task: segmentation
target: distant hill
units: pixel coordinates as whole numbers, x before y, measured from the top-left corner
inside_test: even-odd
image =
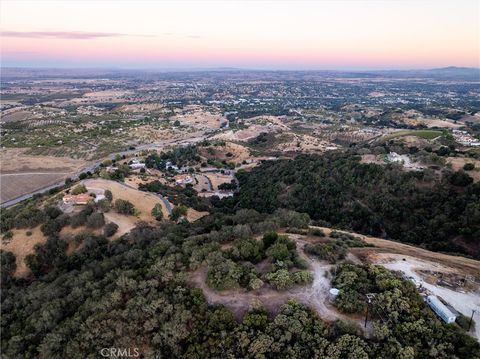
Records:
[[[417,77],[424,78],[430,78],[472,81],[480,81],[480,68],[458,67],[450,66],[448,67],[418,70],[353,70],[349,71],[343,70],[272,70],[246,69],[231,67],[220,67],[179,69],[133,69],[111,68],[37,68],[3,67],[0,70],[2,80],[25,78],[90,78],[109,77],[113,78],[143,76],[147,74],[150,76],[158,75],[163,76],[170,73],[205,73],[218,75],[222,73],[229,74],[256,74],[260,73],[271,76],[289,76],[293,74],[313,74],[324,77],[338,77],[373,78],[371,77],[413,78]]]
[[[384,76],[395,77],[424,77],[428,78],[449,79],[463,80],[476,81],[480,81],[480,68],[460,67],[450,66],[448,67],[439,68],[420,70],[402,70],[380,71],[374,71],[372,72]]]

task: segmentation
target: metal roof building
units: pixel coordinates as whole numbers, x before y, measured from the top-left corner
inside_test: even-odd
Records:
[[[447,323],[451,323],[455,322],[456,318],[455,314],[454,314],[440,301],[438,297],[432,295],[428,295],[426,301],[427,303],[438,316]]]

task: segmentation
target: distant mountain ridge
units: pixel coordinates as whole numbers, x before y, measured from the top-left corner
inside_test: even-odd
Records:
[[[447,67],[427,69],[399,70],[284,70],[248,69],[233,67],[222,67],[179,69],[142,69],[102,68],[54,68],[14,67],[0,67],[1,79],[24,78],[36,77],[42,78],[83,77],[88,77],[111,76],[116,77],[126,75],[153,74],[172,73],[201,73],[199,72],[210,73],[248,72],[257,73],[313,73],[327,76],[352,77],[374,77],[378,76],[395,77],[419,77],[445,79],[455,79],[473,81],[480,81],[480,68],[467,67],[447,66]]]

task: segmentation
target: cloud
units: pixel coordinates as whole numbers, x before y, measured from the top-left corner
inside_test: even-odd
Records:
[[[202,37],[198,35],[197,35],[188,35],[186,36],[187,38],[198,39]]]
[[[136,35],[120,33],[91,32],[75,31],[1,31],[1,36],[6,37],[29,38],[44,38],[59,39],[82,40],[86,40],[100,38],[116,37],[133,36],[149,37],[151,35]]]

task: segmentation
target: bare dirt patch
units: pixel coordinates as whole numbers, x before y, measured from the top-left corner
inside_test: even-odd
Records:
[[[366,154],[361,156],[361,160],[360,163],[370,163],[384,165],[385,163],[385,161],[378,156],[373,154]]]
[[[104,214],[107,223],[112,222],[118,225],[118,230],[113,236],[109,238],[111,240],[116,239],[129,232],[133,229],[138,221],[138,218],[121,214],[111,211]]]
[[[473,310],[477,311],[474,319],[478,322],[480,317],[480,291],[477,285],[473,291],[467,291],[461,287],[447,287],[426,281],[425,274],[432,271],[436,271],[440,273],[448,273],[457,272],[457,270],[439,263],[420,259],[405,255],[394,254],[378,253],[372,262],[375,264],[380,264],[386,268],[395,271],[401,271],[407,276],[422,282],[422,287],[426,288],[431,293],[442,298],[464,315],[470,316]],[[475,325],[475,336],[480,339],[480,325]]]
[[[466,274],[470,274],[478,276],[480,275],[480,261],[464,257],[451,255],[430,251],[399,242],[368,236],[346,231],[335,230],[339,232],[348,233],[360,238],[366,242],[375,246],[377,248],[360,248],[359,251],[367,250],[368,251],[377,251],[379,250],[385,252],[401,254],[413,256],[420,259],[428,260],[461,270]],[[330,234],[332,230],[331,228],[321,227],[312,227],[322,229],[326,235]]]

